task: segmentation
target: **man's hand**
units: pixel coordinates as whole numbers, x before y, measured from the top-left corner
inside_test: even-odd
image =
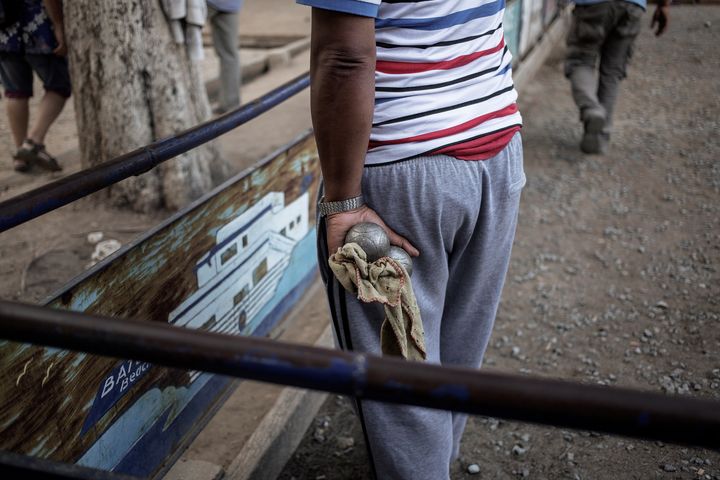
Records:
[[[68,51],[67,46],[65,42],[65,38],[64,33],[62,29],[54,28],[54,32],[58,45],[53,51],[55,55],[63,57],[67,56]]]
[[[328,252],[332,255],[345,244],[344,239],[348,231],[355,225],[362,222],[371,222],[380,225],[387,233],[391,244],[402,248],[411,255],[415,257],[419,255],[419,251],[406,239],[399,235],[389,228],[376,212],[365,205],[358,209],[346,212],[331,214],[326,217],[327,234]]]
[[[44,7],[51,21],[55,38],[58,44],[58,45],[53,51],[54,54],[63,57],[67,55],[67,46],[65,41],[64,26],[63,4],[62,0],[43,0]]]
[[[651,25],[651,29],[655,29],[657,24],[657,27],[655,33],[656,36],[660,36],[662,34],[666,31],[669,20],[669,5],[659,4],[656,9],[653,15]]]

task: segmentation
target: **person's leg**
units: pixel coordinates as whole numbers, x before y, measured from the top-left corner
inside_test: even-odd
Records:
[[[627,65],[632,54],[633,45],[639,33],[643,11],[638,5],[624,2],[616,2],[614,7],[617,11],[617,23],[614,29],[610,32],[601,52],[599,84],[597,93],[599,101],[603,105],[607,117],[604,134],[609,136],[612,123],[612,118],[621,81],[626,77]]]
[[[596,153],[597,147],[594,141],[602,130],[605,120],[605,112],[597,96],[597,84],[595,71],[605,37],[609,16],[612,12],[610,2],[582,6],[575,6],[573,13],[573,21],[567,39],[567,54],[565,62],[565,75],[570,80],[573,99],[578,107],[581,120],[584,126],[584,134],[580,149],[589,153]]]
[[[482,162],[462,161],[444,155],[414,159],[391,165],[366,167],[363,182],[363,192],[369,205],[375,208],[387,223],[400,234],[409,239],[421,252],[413,261],[412,287],[421,313],[429,362],[440,363],[440,338],[449,267],[448,258],[456,244],[469,237],[480,208],[483,169]],[[358,412],[367,435],[370,454],[379,479],[448,480],[453,444],[452,413],[444,411],[361,401]],[[319,232],[319,261],[327,283],[332,315],[340,347],[375,354],[380,354],[380,328],[385,314],[380,306],[362,304],[342,289],[327,270],[328,253],[324,245],[324,234],[321,221]]]
[[[3,84],[6,101],[6,111],[12,136],[16,147],[20,146],[27,136],[29,117],[29,99],[33,93],[33,79],[31,66],[20,54],[10,53],[1,53],[0,58],[0,78]]]
[[[440,356],[443,365],[479,368],[491,334],[508,266],[515,233],[521,190],[525,183],[522,142],[519,132],[503,151],[494,157],[478,164],[483,168],[481,180],[482,196],[478,206],[478,214],[473,223],[463,230],[463,236],[456,241],[449,261],[449,277],[442,320],[440,347]],[[458,457],[460,442],[468,415],[453,413],[453,458]]]
[[[587,109],[597,109],[600,104],[596,95],[597,85],[595,70],[600,54],[601,47],[605,37],[604,27],[609,6],[603,3],[584,6],[574,6],[572,22],[567,39],[567,50],[564,68],[566,77],[570,80],[573,98],[581,112]]]
[[[29,120],[29,99],[33,93],[33,79],[31,66],[25,60],[22,55],[11,53],[1,53],[0,58],[0,76],[4,89],[6,104],[6,112],[11,133],[16,149],[20,148],[27,136]],[[25,171],[30,167],[26,159],[18,158],[16,150],[13,154],[13,167],[19,171]]]
[[[61,113],[66,102],[67,98],[53,91],[46,91],[41,100],[38,107],[33,125],[27,137],[37,144],[43,145],[47,133],[50,127]]]
[[[71,87],[67,62],[65,58],[52,55],[27,55],[27,60],[43,82],[45,93],[39,104],[34,123],[29,132],[28,138],[40,145],[44,144],[45,137],[50,127],[61,113],[64,106],[71,93]]]
[[[39,104],[32,127],[31,127],[19,153],[23,152],[23,156],[51,171],[58,171],[62,169],[56,159],[51,156],[45,149],[44,141],[49,129],[61,113],[67,100],[71,94],[71,87],[67,62],[65,58],[54,55],[33,55],[26,55],[27,61],[42,80],[45,92]]]
[[[6,97],[6,110],[11,132],[15,146],[19,148],[27,137],[29,118],[29,98],[20,98]]]
[[[227,111],[240,105],[240,62],[238,50],[238,13],[219,12],[215,10],[210,17],[214,49],[220,61],[220,110]]]

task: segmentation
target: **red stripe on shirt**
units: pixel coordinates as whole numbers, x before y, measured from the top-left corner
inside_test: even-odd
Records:
[[[389,74],[406,74],[417,73],[434,70],[448,70],[466,65],[479,58],[502,50],[505,47],[504,36],[498,45],[489,49],[461,56],[449,60],[438,62],[428,63],[378,61],[376,64],[376,71]]]
[[[390,145],[414,142],[426,141],[449,136],[468,130],[485,122],[491,119],[511,115],[517,113],[517,105],[513,103],[503,109],[485,114],[458,125],[450,127],[445,129],[414,136],[397,139],[382,141],[371,141],[368,148],[370,149],[385,145]]]
[[[432,152],[431,155],[438,155],[443,154],[463,160],[485,160],[493,157],[502,151],[514,136],[521,128],[519,125],[514,127],[489,135],[466,142],[454,145]]]

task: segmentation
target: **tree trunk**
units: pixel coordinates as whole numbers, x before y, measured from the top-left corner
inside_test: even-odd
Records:
[[[158,0],[74,0],[64,2],[66,32],[77,122],[83,167],[92,166],[197,124],[209,118],[210,110],[204,85],[199,74],[199,67],[188,59],[185,46],[174,43],[168,23]],[[227,167],[212,144],[206,144],[167,162],[140,177],[132,177],[109,188],[110,202],[117,206],[129,206],[139,212],[164,207],[177,209],[207,191],[227,174]]]

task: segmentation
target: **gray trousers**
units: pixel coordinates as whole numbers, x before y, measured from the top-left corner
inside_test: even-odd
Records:
[[[446,156],[421,157],[388,165],[365,167],[362,188],[367,203],[378,212],[388,225],[411,241],[422,253],[414,259],[412,285],[421,311],[429,363],[479,368],[490,337],[508,265],[515,232],[521,190],[525,182],[521,138],[519,132],[502,152],[486,161],[465,161]],[[450,461],[457,457],[467,416],[446,411],[363,401],[357,405],[373,467],[379,479],[443,480],[449,478]],[[383,308],[376,304],[363,304],[343,289],[329,271],[324,221],[320,220],[318,231],[318,252],[321,274],[326,284],[337,342],[341,348],[380,355],[379,332],[384,317]]]
[[[219,105],[222,110],[228,110],[239,106],[240,100],[241,65],[238,50],[238,22],[239,14],[235,12],[222,12],[208,6],[208,16],[211,26],[214,49],[220,61],[220,100]]]
[[[576,5],[573,12],[573,21],[567,40],[567,55],[565,63],[565,73],[570,81],[574,100],[580,110],[581,118],[584,110],[602,106],[606,113],[606,131],[609,132],[620,83],[626,76],[627,65],[632,55],[633,45],[641,27],[640,21],[644,10],[638,5],[619,0],[611,0],[605,2],[589,5]],[[599,79],[594,75],[599,61]]]

